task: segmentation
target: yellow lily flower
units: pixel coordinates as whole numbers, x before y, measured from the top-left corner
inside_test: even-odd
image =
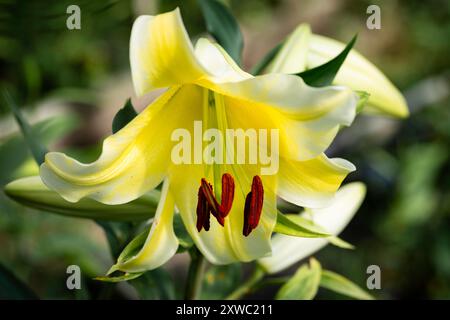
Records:
[[[402,94],[380,70],[357,51],[352,49],[341,67],[334,80],[334,84],[348,86],[354,90],[365,91],[370,94],[367,104],[363,111],[370,113],[384,114],[402,118],[407,117],[409,113],[406,102]],[[312,33],[308,24],[301,24],[296,29],[289,37],[266,70],[268,72],[278,72],[292,74],[316,67],[328,61],[338,55],[344,49],[345,44],[333,39]]]
[[[360,182],[354,182],[341,187],[337,192],[335,197],[328,207],[317,209],[307,209],[299,215],[305,218],[309,218],[316,224],[321,227],[330,234],[337,236],[346,227],[358,210],[364,199],[366,192],[366,188],[364,184]],[[302,259],[306,258],[327,245],[330,241],[325,238],[301,238],[280,234],[276,234],[272,239],[272,244],[273,252],[272,256],[263,258],[258,261],[265,271],[271,274],[279,272],[291,266]]]
[[[137,272],[155,268],[166,262],[175,252],[178,245],[172,226],[174,212],[179,211],[188,232],[203,255],[213,264],[225,264],[237,261],[249,261],[271,254],[271,236],[276,220],[276,194],[301,206],[316,207],[324,206],[332,197],[347,174],[354,170],[354,166],[345,160],[327,158],[324,153],[342,125],[348,125],[354,120],[357,98],[353,91],[345,87],[311,88],[295,75],[271,74],[255,77],[241,70],[220,46],[205,39],[198,40],[194,50],[184,26],[178,9],[171,12],[153,16],[141,16],[135,22],[131,33],[130,52],[132,78],[137,95],[141,96],[157,88],[169,88],[119,132],[105,139],[101,156],[93,163],[83,164],[61,153],[52,152],[47,154],[39,172],[44,183],[68,201],[75,202],[86,196],[103,203],[114,205],[132,201],[164,182],[158,207],[145,243],[140,251],[128,260],[121,257],[113,269],[128,272]],[[279,170],[275,174],[261,175],[262,164],[204,163],[194,149],[194,163],[174,163],[171,157],[177,142],[172,140],[173,131],[183,129],[196,139],[196,121],[202,121],[203,129],[218,128],[223,134],[228,129],[252,129],[279,130]],[[216,218],[209,222],[210,213]]]

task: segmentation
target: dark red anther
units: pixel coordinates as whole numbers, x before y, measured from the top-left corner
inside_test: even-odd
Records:
[[[258,226],[262,211],[264,196],[264,191],[262,182],[260,176],[254,176],[253,178],[251,190],[246,197],[244,213],[244,218],[243,235],[247,236]]]
[[[202,229],[204,227],[206,231],[208,231],[210,226],[210,210],[208,202],[205,196],[201,187],[200,187],[198,191],[198,200],[196,212],[197,214],[197,221],[196,226],[199,233]]]
[[[215,217],[220,225],[224,226],[225,218],[231,210],[232,204],[234,197],[234,192],[235,186],[233,177],[230,174],[226,173],[222,177],[222,185],[221,204],[219,204],[214,194],[212,185],[204,178],[201,179],[201,185],[198,192],[197,217],[197,230],[200,232],[203,226],[207,232],[209,229],[209,218],[211,213]]]
[[[201,181],[201,187],[200,187],[203,192],[205,197],[208,202],[211,209],[211,211],[218,212],[220,206],[216,199],[214,194],[212,185],[204,178],[202,178]]]
[[[221,215],[220,210],[220,206],[215,197],[214,194],[212,186],[206,179],[202,178],[201,183],[201,185],[200,189],[201,189],[208,204],[209,212],[216,218],[220,225],[224,226],[224,217]]]
[[[234,197],[234,194],[235,186],[233,177],[230,174],[226,173],[222,175],[222,185],[221,204],[219,208],[219,209],[221,216],[225,218],[231,210]]]

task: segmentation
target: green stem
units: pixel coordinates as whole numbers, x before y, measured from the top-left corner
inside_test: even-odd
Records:
[[[206,260],[205,259],[198,249],[194,247],[194,248],[190,250],[191,262],[189,268],[186,286],[185,293],[185,300],[193,300],[197,299],[200,295],[201,291],[203,276],[206,264]]]
[[[236,300],[250,293],[256,284],[258,283],[264,278],[265,274],[264,270],[261,267],[257,266],[250,277],[243,284],[230,294],[226,297],[226,300]]]

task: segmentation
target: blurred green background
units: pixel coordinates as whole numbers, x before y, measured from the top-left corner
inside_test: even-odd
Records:
[[[244,66],[248,69],[301,22],[310,22],[313,31],[346,42],[358,31],[359,36],[356,48],[378,66],[405,93],[412,115],[404,121],[370,116],[359,116],[353,126],[342,131],[329,153],[353,161],[359,170],[347,179],[362,181],[368,185],[368,195],[361,209],[341,236],[357,246],[355,251],[346,251],[329,246],[316,255],[324,267],[342,274],[361,285],[365,286],[367,265],[375,264],[380,266],[382,273],[382,289],[371,292],[378,298],[392,299],[413,298],[450,299],[450,171],[449,160],[450,138],[450,1],[412,1],[232,0],[227,2],[240,23],[245,39]],[[0,85],[9,89],[34,128],[36,134],[52,149],[64,150],[84,160],[92,160],[98,155],[101,138],[109,134],[112,118],[128,97],[133,96],[128,59],[128,41],[133,20],[140,14],[155,14],[180,6],[187,29],[194,38],[205,30],[200,10],[195,0],[92,1],[0,0]],[[103,230],[92,221],[62,217],[25,208],[11,201],[0,192],[0,265],[26,284],[41,298],[136,298],[136,289],[123,283],[117,286],[93,281],[92,277],[104,274],[112,262]],[[0,187],[17,177],[37,174],[37,169],[7,109],[0,106]],[[83,290],[66,290],[66,267],[71,264],[79,264],[83,272]],[[214,277],[226,278],[230,287],[241,280],[241,271],[234,267],[211,269],[205,281]],[[367,17],[366,9],[371,3],[381,6],[382,30],[368,30],[365,25]],[[75,3],[81,7],[81,30],[67,30],[66,25],[66,7]],[[166,269],[177,280],[186,274],[187,255],[177,255]],[[319,292],[319,298],[339,298],[328,292]],[[270,297],[271,288],[255,297]],[[149,298],[162,297],[148,293]]]

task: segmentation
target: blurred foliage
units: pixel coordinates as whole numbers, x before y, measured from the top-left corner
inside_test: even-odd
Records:
[[[0,66],[2,82],[6,82],[11,88],[16,90],[23,103],[33,102],[52,90],[64,87],[89,87],[118,68],[121,68],[128,54],[128,40],[132,18],[130,1],[111,0],[101,1],[80,0],[76,1],[64,0],[57,1],[45,0],[1,0],[0,5],[1,16],[0,23]],[[81,10],[82,29],[69,31],[66,26],[66,20],[68,16],[66,12],[67,7],[73,4],[80,6]]]
[[[370,292],[377,298],[450,298],[450,97],[415,107],[408,120],[385,123],[382,119],[359,117],[354,127],[343,131],[354,139],[335,151],[337,155],[355,163],[359,170],[348,179],[364,181],[368,186],[368,196],[360,211],[341,237],[357,246],[354,251],[346,251],[330,246],[316,256],[324,268],[335,271],[363,287],[367,278],[366,267],[372,264],[380,265],[382,273],[382,290]],[[188,30],[194,38],[206,30],[197,0],[177,0],[145,1],[117,0],[98,1],[0,0],[0,85],[9,87],[22,107],[35,106],[56,92],[73,92],[65,100],[79,102],[83,99],[71,89],[81,89],[97,98],[97,87],[106,81],[114,81],[116,73],[129,70],[128,45],[132,22],[136,15],[167,11],[179,6]],[[383,70],[405,93],[416,84],[443,75],[448,85],[450,46],[450,2],[446,0],[381,1],[253,0],[228,0],[231,9],[242,25],[246,42],[244,49],[244,62],[256,61],[266,53],[300,22],[311,22],[314,31],[343,40],[359,32],[357,48]],[[13,273],[16,283],[27,283],[40,298],[81,298],[130,297],[129,289],[91,280],[95,276],[102,275],[112,263],[105,235],[99,226],[89,221],[52,215],[15,204],[0,193],[0,264]],[[24,146],[23,139],[17,135],[5,136],[1,132],[0,149],[0,186],[20,176],[35,175],[38,169]],[[204,285],[206,297],[219,298],[218,291],[228,293],[242,278],[240,266],[208,267]],[[57,142],[77,125],[77,120],[70,115],[37,124],[33,129],[48,146]],[[177,296],[172,286],[156,291],[144,289],[158,287],[158,279],[170,277],[165,271],[159,270],[145,275],[134,287],[141,297],[160,298]],[[60,149],[70,147],[68,153],[82,159],[94,159],[99,149],[97,140],[89,139],[89,132],[102,125],[90,121],[81,131],[91,145],[84,149],[71,145],[70,136]],[[72,292],[65,289],[66,266],[77,263],[83,271],[83,290]],[[382,11],[382,30],[365,30],[366,9],[369,4],[379,4]],[[70,31],[66,28],[66,9],[69,4],[78,4],[81,8],[82,29]],[[363,122],[380,121],[381,127],[367,137],[356,131]],[[319,289],[319,298],[340,298],[329,291]],[[184,276],[178,264],[171,269],[177,281]],[[275,289],[261,293],[258,297],[272,297]],[[261,41],[266,35],[278,32],[270,41]],[[394,128],[388,136],[381,140],[386,128]],[[95,114],[97,105],[95,100],[89,107]],[[0,113],[4,119],[7,109],[2,107]],[[416,106],[416,100],[408,100],[410,106]],[[111,132],[108,122],[103,132]],[[123,105],[123,101],[117,101],[115,106]]]
[[[202,291],[201,294],[200,299],[223,299],[240,285],[242,280],[242,265],[238,263],[230,264],[231,265],[219,266],[211,265],[206,272],[203,279]]]

